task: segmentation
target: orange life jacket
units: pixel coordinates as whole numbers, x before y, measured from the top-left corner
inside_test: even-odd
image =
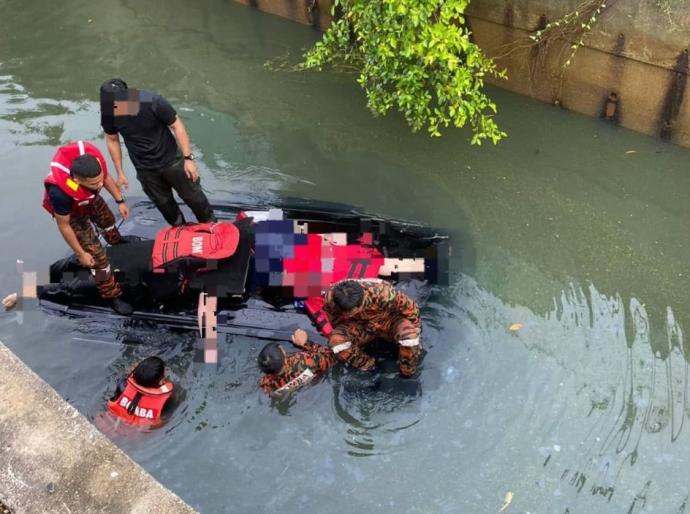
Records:
[[[189,258],[205,260],[228,258],[234,254],[239,244],[239,230],[234,224],[227,222],[213,222],[209,223],[175,226],[163,229],[157,234],[152,253],[152,264],[154,271],[162,271],[165,265],[180,259]]]
[[[131,424],[141,426],[154,426],[160,423],[162,410],[167,400],[171,397],[173,389],[173,385],[170,381],[157,388],[145,388],[137,384],[131,375],[127,381],[127,386],[120,396],[114,401],[108,401],[108,410],[116,416]]]
[[[104,180],[108,175],[106,162],[101,152],[90,142],[78,141],[63,146],[59,148],[50,163],[50,173],[44,178],[44,195],[42,205],[51,215],[55,214],[47,192],[47,187],[54,184],[74,200],[71,215],[87,215],[91,205],[99,194],[81,186],[70,177],[70,168],[73,161],[78,157],[85,154],[94,156],[98,161],[103,172]]]

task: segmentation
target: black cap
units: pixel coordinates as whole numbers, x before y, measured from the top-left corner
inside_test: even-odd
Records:
[[[103,83],[100,88],[101,98],[105,98],[109,100],[127,100],[127,91],[128,87],[126,82],[119,78],[112,78]]]

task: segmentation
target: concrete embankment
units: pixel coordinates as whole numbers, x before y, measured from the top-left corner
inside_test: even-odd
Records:
[[[113,444],[40,378],[22,363],[16,356],[0,343],[0,482],[0,513],[4,504],[13,514],[26,513],[193,513],[194,511],[177,496],[165,488]]]
[[[621,126],[690,147],[690,95],[687,91],[689,68],[688,50],[690,43],[690,0],[667,3],[668,13],[664,10],[663,3],[652,0],[629,1],[561,0],[475,0],[468,5],[466,20],[476,42],[488,56],[495,59],[499,68],[508,70],[508,80],[488,79],[493,85],[594,117],[603,117],[605,113]],[[572,52],[570,45],[578,41],[567,35],[548,44],[534,45],[529,35],[586,5],[602,5],[603,10],[584,38],[584,46],[580,48],[569,66],[564,66],[564,61]],[[235,0],[251,7],[325,30],[331,23],[332,0]]]

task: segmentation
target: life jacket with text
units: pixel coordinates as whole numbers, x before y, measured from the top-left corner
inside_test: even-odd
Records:
[[[42,205],[51,215],[55,214],[47,192],[47,186],[56,185],[74,201],[70,215],[88,215],[92,204],[99,194],[81,186],[70,177],[70,168],[74,160],[81,155],[91,155],[98,160],[105,180],[108,175],[106,162],[104,157],[97,147],[90,143],[81,140],[60,147],[52,158],[50,165],[50,173],[44,178],[44,193]]]
[[[165,404],[172,394],[173,384],[169,381],[157,388],[145,388],[137,384],[131,375],[127,380],[127,384],[124,390],[116,400],[110,400],[107,405],[109,412],[116,416],[133,425],[144,426],[153,426],[161,423],[161,414]]]
[[[152,267],[155,272],[163,272],[166,265],[185,259],[194,259],[203,261],[224,259],[233,255],[237,249],[239,242],[239,230],[234,224],[226,222],[212,222],[200,224],[190,224],[162,229],[156,236],[152,254]]]

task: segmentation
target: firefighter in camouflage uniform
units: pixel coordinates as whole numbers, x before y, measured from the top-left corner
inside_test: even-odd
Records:
[[[292,344],[304,351],[288,355],[278,343],[270,343],[265,346],[260,353],[258,359],[259,366],[264,373],[260,381],[260,385],[265,392],[273,396],[277,396],[288,393],[310,382],[318,376],[324,373],[337,362],[331,349],[308,341],[307,333],[299,328],[292,336]]]
[[[406,377],[414,376],[422,353],[420,338],[421,328],[420,310],[416,302],[387,282],[376,279],[361,279],[340,281],[326,292],[323,309],[327,314],[333,329],[329,337],[329,346],[338,359],[362,370],[372,370],[376,364],[373,357],[364,352],[363,347],[377,338],[398,343],[398,358],[400,373]]]

